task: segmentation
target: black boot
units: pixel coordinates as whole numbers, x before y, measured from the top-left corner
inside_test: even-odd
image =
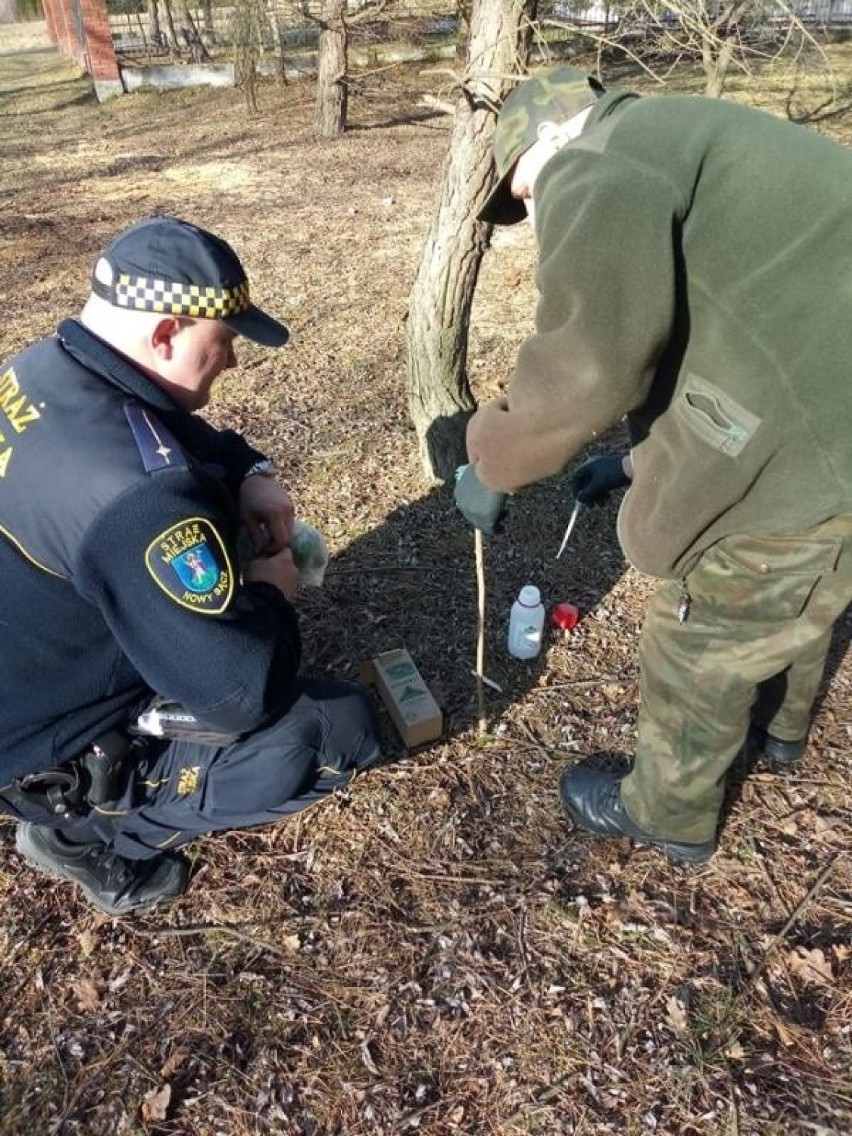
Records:
[[[131,861],[111,852],[104,843],[75,844],[65,839],[57,830],[22,822],[17,828],[16,845],[18,851],[28,863],[59,878],[77,883],[94,906],[111,915],[119,915],[176,898],[186,890],[189,874],[189,865],[183,857],[167,853],[154,859]]]
[[[673,861],[695,864],[708,860],[716,850],[714,840],[698,844],[689,844],[651,835],[634,823],[627,814],[622,802],[620,787],[621,777],[608,771],[583,765],[576,765],[565,770],[560,780],[560,794],[566,809],[576,825],[602,837],[628,837],[638,842],[657,846]]]
[[[760,726],[754,725],[750,729],[748,743],[748,752],[755,758],[763,757],[770,771],[781,774],[792,772],[805,754],[807,745],[807,736],[791,741],[785,741],[776,737]]]

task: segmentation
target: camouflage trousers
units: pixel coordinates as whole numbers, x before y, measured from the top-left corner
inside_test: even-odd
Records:
[[[662,586],[650,603],[639,649],[641,698],[635,763],[622,783],[622,799],[629,816],[649,833],[695,844],[713,839],[724,797],[726,774],[742,748],[752,722],[785,741],[805,737],[825,665],[833,625],[852,599],[852,515],[840,515],[798,535],[780,537],[732,536],[709,548],[683,583],[671,580]],[[689,611],[683,623],[678,620],[678,605],[688,593]]]

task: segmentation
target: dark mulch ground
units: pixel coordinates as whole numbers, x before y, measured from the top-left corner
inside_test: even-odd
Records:
[[[280,355],[244,346],[239,370],[223,382],[212,417],[243,429],[276,459],[303,516],[324,531],[334,554],[324,588],[300,600],[311,668],[354,677],[362,658],[405,643],[445,708],[445,738],[408,756],[384,719],[392,765],[363,777],[348,793],[284,825],[198,841],[192,890],[176,907],[147,918],[112,920],[92,913],[71,889],[26,871],[13,850],[13,828],[3,823],[0,1026],[1,1136],[394,1134],[729,1134],[848,1133],[852,1116],[852,954],[849,618],[840,626],[804,769],[787,781],[758,773],[734,779],[719,855],[702,870],[686,871],[624,841],[600,845],[568,829],[557,804],[557,774],[576,754],[631,753],[637,712],[636,642],[651,582],[624,566],[609,509],[587,515],[562,560],[553,559],[571,504],[564,477],[519,497],[503,536],[486,548],[488,599],[486,672],[503,690],[488,693],[489,736],[478,738],[474,679],[476,598],[472,536],[455,515],[447,487],[424,485],[406,412],[403,319],[445,152],[448,121],[417,102],[444,77],[393,68],[357,80],[350,132],[335,144],[311,138],[312,86],[264,84],[257,118],[247,119],[239,94],[225,90],[132,95],[99,107],[87,83],[42,44],[0,28],[0,254],[3,358],[80,307],[96,253],[118,228],[157,209],[185,215],[224,232],[249,264],[256,298],[289,319],[294,339]],[[496,390],[533,315],[533,242],[526,231],[499,236],[483,270],[471,331],[471,378],[480,396]],[[584,614],[578,629],[530,665],[509,660],[502,645],[511,597],[527,579],[539,584],[548,603],[571,598]],[[766,105],[784,106],[779,79],[747,90]],[[832,111],[816,127],[848,135],[848,116]]]

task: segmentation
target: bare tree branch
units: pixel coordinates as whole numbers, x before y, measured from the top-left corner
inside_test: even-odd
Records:
[[[616,50],[660,84],[679,62],[690,59],[700,62],[705,74],[705,94],[721,96],[730,70],[751,75],[754,64],[787,60],[794,69],[805,50],[816,50],[823,59],[827,73],[831,74],[826,55],[815,37],[786,0],[724,0],[718,5],[711,0],[638,0],[621,11],[615,27],[592,27],[578,20],[554,18],[543,21],[546,25],[570,30],[597,46],[599,57],[604,49]]]

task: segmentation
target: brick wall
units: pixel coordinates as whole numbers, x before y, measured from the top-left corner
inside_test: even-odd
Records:
[[[112,34],[105,0],[42,0],[49,35],[61,52],[76,60],[92,77],[97,87],[107,88],[121,83],[119,68],[113,44]]]

